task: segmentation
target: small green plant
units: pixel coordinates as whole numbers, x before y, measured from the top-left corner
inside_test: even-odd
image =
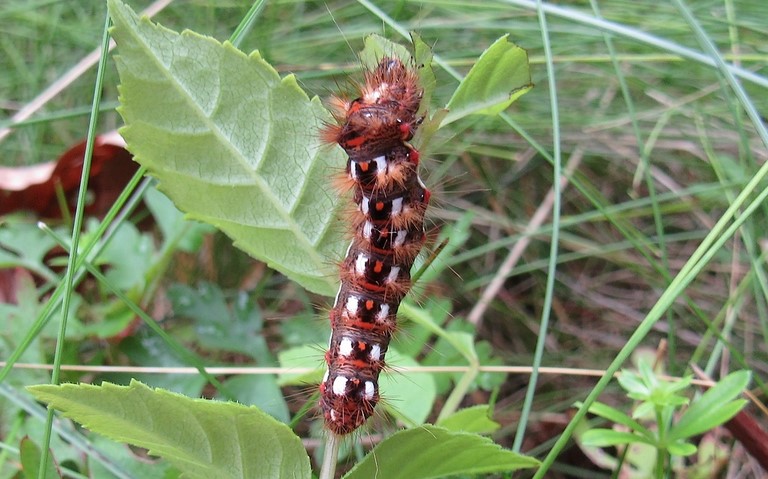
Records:
[[[120,130],[135,158],[158,180],[158,187],[189,217],[215,226],[232,238],[238,246],[313,293],[332,296],[338,287],[328,269],[332,258],[340,258],[345,244],[334,227],[337,206],[327,180],[331,168],[345,164],[338,151],[321,145],[316,131],[331,118],[317,97],[310,99],[291,74],[283,78],[256,52],[246,56],[232,45],[187,31],[179,34],[139,18],[118,0],[108,1],[114,27],[111,31],[120,51],[116,60],[120,77],[120,112],[127,125]],[[254,406],[194,399],[133,381],[127,386],[74,384],[30,386],[31,394],[66,416],[112,439],[149,449],[150,454],[161,457],[186,478],[312,477],[311,463],[300,438],[289,426]],[[539,461],[502,448],[483,435],[496,427],[484,409],[457,412],[461,398],[477,383],[479,365],[488,355],[476,349],[473,334],[446,329],[432,319],[429,310],[403,304],[398,312],[441,341],[436,347],[451,346],[472,366],[446,399],[435,426],[424,424],[434,404],[436,386],[431,378],[410,378],[413,392],[407,406],[388,411],[409,428],[385,439],[343,477],[429,478],[461,474],[501,473],[536,466]],[[526,52],[507,40],[506,34],[487,49],[457,88],[445,110],[440,110],[425,121],[424,129],[433,132],[441,126],[471,115],[495,115],[531,88]],[[251,337],[256,333],[254,321],[233,340],[228,338],[237,324],[212,288],[205,294],[178,286],[168,295],[177,302],[175,310],[214,331],[202,344],[251,356],[259,349]],[[362,56],[382,54],[410,55],[405,48],[372,35]],[[414,37],[415,61],[426,66],[431,62],[429,47]],[[445,248],[454,248],[470,216],[450,227],[454,234]],[[313,355],[304,348],[292,356],[312,361]],[[277,359],[284,365],[287,359],[285,353]],[[406,351],[400,364],[409,364]],[[335,453],[325,461],[335,463]],[[261,362],[273,363],[271,355]]]
[[[697,451],[697,446],[691,442],[692,438],[726,422],[739,412],[747,401],[738,397],[750,381],[750,372],[740,371],[731,373],[699,397],[692,400],[682,394],[691,386],[692,376],[687,376],[677,381],[669,381],[660,379],[646,361],[640,361],[638,373],[624,369],[617,380],[629,398],[638,402],[630,416],[619,410],[598,401],[589,408],[589,412],[614,423],[614,428],[596,428],[585,431],[579,438],[583,447],[623,447],[641,446],[635,451],[654,451],[652,477],[659,478],[666,477],[673,468],[673,458],[694,455]],[[649,477],[641,472],[640,477]],[[642,461],[629,461],[635,463],[642,463]]]

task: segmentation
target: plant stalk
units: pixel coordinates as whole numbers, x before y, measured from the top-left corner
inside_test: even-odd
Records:
[[[330,432],[326,441],[321,471],[318,479],[332,479],[335,477],[335,473],[339,449],[342,437]]]

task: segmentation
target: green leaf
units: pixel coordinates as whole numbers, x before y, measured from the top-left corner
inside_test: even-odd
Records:
[[[109,264],[109,268],[105,275],[113,286],[124,291],[134,287],[143,288],[146,282],[148,271],[157,262],[156,253],[152,238],[147,234],[142,234],[133,223],[124,222],[119,225],[112,239],[106,246],[99,257],[99,265]],[[93,231],[97,228],[94,222],[89,229]]]
[[[461,249],[470,237],[473,225],[473,221],[476,214],[472,211],[467,211],[457,222],[450,224],[446,224],[442,227],[438,237],[435,243],[439,244],[443,241],[448,241],[440,253],[432,262],[419,279],[420,283],[428,284],[440,277],[447,269],[451,267],[451,256]],[[417,270],[423,266],[424,262],[424,258],[418,257],[413,270]]]
[[[360,55],[360,62],[368,69],[375,68],[383,57],[394,57],[399,59],[406,65],[412,63],[412,54],[405,46],[391,41],[377,34],[369,34],[364,40],[364,48]]]
[[[627,444],[642,443],[654,445],[654,442],[638,434],[630,432],[616,431],[612,429],[596,428],[585,432],[581,437],[581,440],[584,445],[598,447],[604,447]]]
[[[50,282],[59,282],[58,276],[45,265],[44,258],[56,245],[56,241],[35,225],[18,218],[5,217],[0,225],[0,268],[4,269],[19,266],[34,271]],[[56,230],[61,233],[60,229]]]
[[[224,293],[217,285],[201,281],[195,288],[180,284],[172,285],[168,291],[168,297],[171,301],[176,316],[191,318],[195,322],[196,336],[202,346],[211,350],[223,350],[243,353],[254,358],[261,366],[273,366],[275,362],[270,353],[261,330],[263,323],[260,308],[243,292],[239,292],[232,305],[227,304]]]
[[[280,351],[278,354],[278,362],[280,367],[287,370],[279,375],[278,380],[278,385],[283,386],[293,385],[306,386],[309,384],[318,384],[321,380],[324,371],[323,350],[325,346],[318,344],[309,344],[295,347]],[[291,372],[292,368],[300,369],[313,368],[308,372]]]
[[[464,358],[471,362],[478,360],[474,342],[474,334],[458,331],[452,331],[445,335],[446,339],[451,343]]]
[[[419,81],[424,91],[421,101],[420,113],[428,111],[431,104],[431,100],[436,84],[436,79],[431,65],[433,56],[430,46],[424,42],[420,36],[416,32],[411,32],[414,53],[413,55],[414,63],[418,69]]]
[[[135,158],[159,180],[159,186],[188,217],[212,224],[230,236],[238,246],[313,292],[330,296],[338,289],[333,262],[342,257],[345,246],[335,225],[336,209],[340,203],[327,180],[332,170],[342,167],[346,160],[340,148],[323,145],[317,133],[324,123],[333,120],[317,98],[309,99],[291,74],[283,79],[256,51],[248,56],[228,44],[187,31],[179,34],[139,18],[118,0],[107,2],[114,25],[112,32],[119,48],[116,62],[120,76],[120,112],[127,126],[120,130]]]
[[[148,449],[150,454],[165,458],[188,477],[201,479],[270,477],[309,478],[311,474],[309,460],[300,440],[288,427],[254,407],[190,398],[163,390],[153,390],[136,381],[132,381],[129,387],[105,383],[101,386],[68,384],[59,386],[49,385],[32,386],[27,388],[35,397],[91,430],[112,439]]]
[[[668,440],[673,441],[690,437],[711,429],[727,421],[737,414],[747,402],[741,399],[732,400],[740,395],[750,380],[750,373],[746,371],[737,371],[728,375],[691,404],[682,416],[673,426],[669,432]]]
[[[507,39],[509,35],[505,35],[500,38],[483,53],[456,90],[446,108],[450,111],[443,121],[442,126],[472,114],[495,115],[503,111],[519,97],[532,88],[527,52]]]
[[[674,381],[669,381],[665,382],[665,388],[668,392],[672,393],[683,390],[689,387],[693,379],[694,378],[690,375],[683,377],[678,380]]]
[[[653,437],[652,433],[646,428],[623,412],[610,406],[596,401],[589,409],[589,412],[606,419],[614,423],[623,425],[649,438]],[[578,404],[579,408],[582,404]]]
[[[236,401],[244,404],[248,404],[256,406],[279,421],[287,424],[290,420],[290,413],[281,389],[277,384],[275,376],[271,375],[254,374],[254,375],[243,374],[231,377],[224,382],[227,391],[231,393]]]
[[[643,401],[636,407],[632,413],[632,417],[636,419],[650,419],[654,417],[657,406],[653,402],[649,401]],[[641,400],[643,398],[635,398],[632,394],[628,394],[629,398]]]
[[[671,455],[682,456],[688,456],[697,453],[697,447],[693,444],[683,441],[677,441],[679,442],[674,442],[667,445],[667,450]]]
[[[490,418],[492,413],[489,405],[477,405],[471,407],[465,408],[458,411],[438,422],[436,425],[452,431],[457,431],[470,432],[480,434],[489,434],[497,430],[501,425]]]
[[[412,358],[401,355],[395,348],[390,347],[386,356],[387,364],[395,370],[383,373],[380,377],[380,389],[386,400],[381,403],[390,414],[400,419],[406,424],[412,427],[418,426],[424,423],[432,409],[437,393],[435,382],[432,373],[409,373],[405,374],[397,371],[397,367],[416,367],[420,365]]]
[[[632,371],[628,370],[622,370],[617,379],[619,385],[629,393],[640,398],[645,398],[649,393],[648,388],[639,375]]]
[[[144,201],[162,232],[163,245],[162,249],[169,247],[176,248],[188,252],[196,252],[202,243],[203,235],[212,231],[211,226],[203,223],[187,221],[183,215],[167,197],[154,188],[148,188],[144,195]]]
[[[507,472],[525,468],[536,467],[539,463],[536,459],[524,456],[505,449],[484,437],[468,433],[452,432],[445,429],[428,425],[422,427],[401,431],[384,440],[348,473],[343,478],[348,479],[368,479],[376,477],[391,479],[418,479],[435,478],[463,474],[487,474]]]
[[[88,463],[88,468],[91,478],[111,478],[115,476],[101,458],[107,457],[111,463],[112,470],[122,471],[128,478],[145,479],[177,479],[180,474],[168,461],[162,460],[147,461],[143,460],[136,460],[136,456],[128,445],[116,442],[99,435],[89,435],[88,439],[91,445],[98,451],[99,455],[94,457],[102,460],[91,459]]]
[[[19,450],[19,454],[24,478],[35,479],[39,478],[41,455],[42,457],[41,449],[28,437],[24,437],[21,441]],[[57,479],[62,477],[55,460],[51,455],[49,455],[44,476],[45,479]]]

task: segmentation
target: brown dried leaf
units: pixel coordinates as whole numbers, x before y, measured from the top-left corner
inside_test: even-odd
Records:
[[[57,198],[57,188],[63,193],[68,208],[72,211],[75,206],[82,169],[85,150],[85,142],[81,142],[68,150],[57,161],[26,167],[0,167],[0,215],[25,210],[35,212],[39,217],[50,218],[58,218],[63,215]],[[92,165],[89,179],[90,202],[86,207],[86,214],[100,216],[109,208],[138,167],[126,149],[124,141],[116,132],[98,136],[95,140]]]

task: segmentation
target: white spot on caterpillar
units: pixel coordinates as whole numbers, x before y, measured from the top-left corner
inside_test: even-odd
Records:
[[[382,172],[386,170],[387,166],[385,156],[381,156],[374,158],[372,161],[376,163],[377,172]]]
[[[368,197],[364,196],[363,195],[360,205],[361,210],[364,215],[368,215],[369,212],[370,200]]]
[[[388,93],[389,87],[389,83],[381,83],[374,89],[364,95],[364,101],[367,103],[378,103],[379,99],[383,96]]]
[[[357,257],[355,263],[355,270],[358,275],[364,275],[366,266],[368,259],[366,255],[361,252]]]
[[[395,283],[397,281],[400,269],[401,268],[397,266],[393,266],[391,269],[387,278],[387,282],[391,283]]]
[[[352,353],[353,349],[353,345],[351,339],[347,337],[343,337],[339,345],[339,354],[342,356],[348,356]]]
[[[373,344],[371,348],[370,354],[369,356],[372,361],[379,361],[381,356],[381,348],[379,344]]]
[[[356,180],[358,179],[357,174],[357,164],[353,162],[350,163],[349,175],[352,180]]]
[[[407,235],[407,231],[405,230],[399,230],[396,237],[394,242],[394,246],[398,247],[403,245],[405,243]]]
[[[335,410],[334,409],[330,409],[330,412],[329,410],[331,420],[335,422],[337,419],[337,414]]]
[[[375,391],[375,387],[372,381],[366,381],[365,384],[364,398],[368,400],[372,400],[374,399]]]
[[[328,380],[329,376],[329,370],[326,369],[326,370],[323,377],[322,382],[323,383],[324,383]]]
[[[387,318],[388,317],[390,308],[388,304],[382,304],[379,311],[376,316],[377,323],[378,322],[384,322]]]
[[[333,380],[332,391],[336,396],[344,396],[346,392],[346,387],[348,380],[345,376],[338,376]]]
[[[359,306],[358,298],[355,296],[350,295],[347,299],[346,310],[348,314],[357,314]]]
[[[363,228],[363,235],[366,239],[370,240],[372,235],[373,225],[370,221],[366,221]]]
[[[395,216],[401,214],[403,210],[403,198],[401,197],[393,200],[392,203],[391,216]]]

